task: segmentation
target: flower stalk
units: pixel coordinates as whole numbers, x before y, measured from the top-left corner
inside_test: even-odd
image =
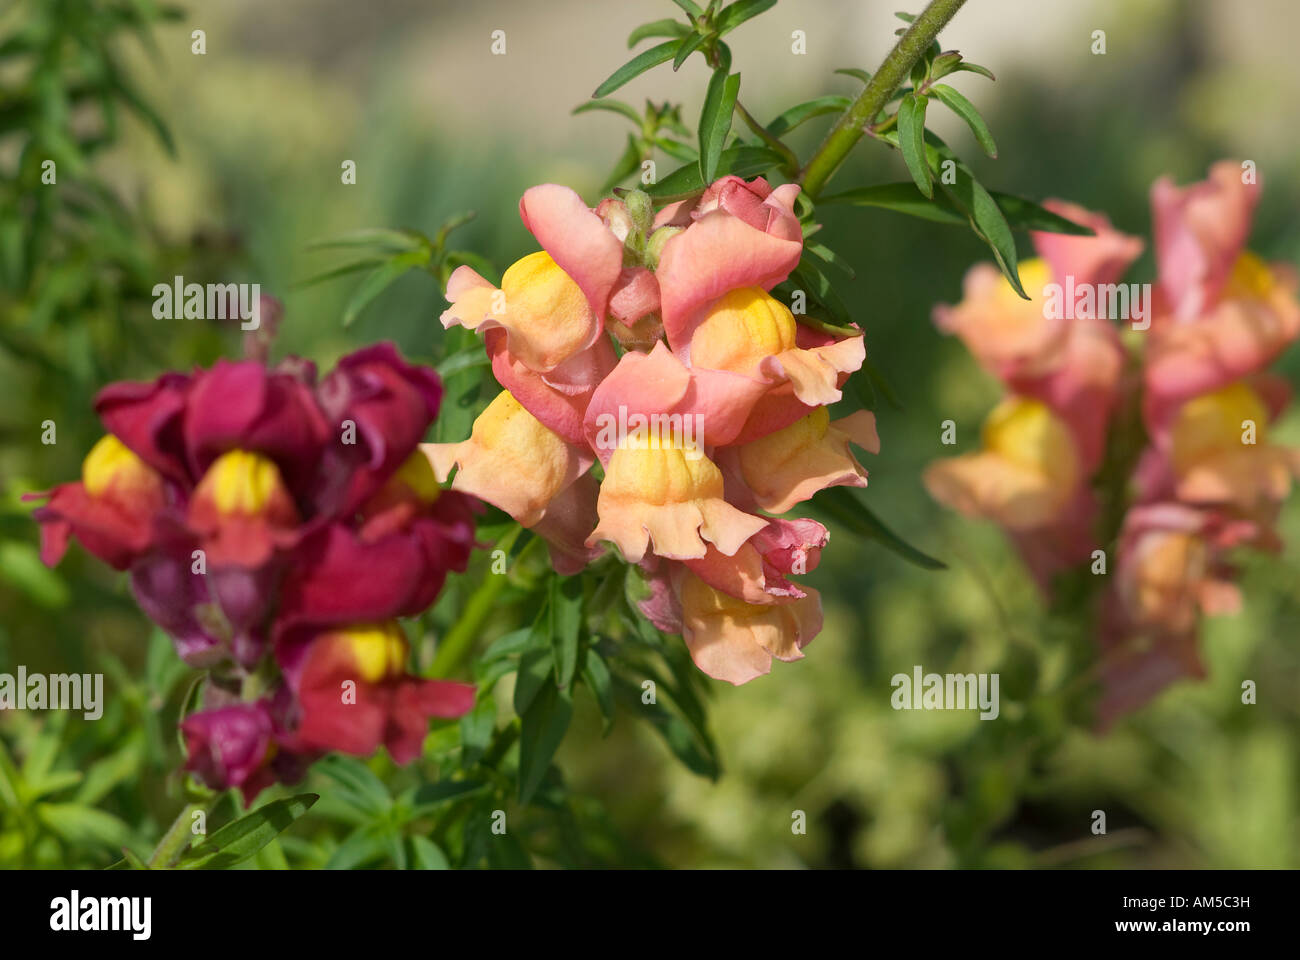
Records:
[[[855,101],[840,118],[804,168],[799,179],[806,193],[815,198],[895,92],[907,79],[911,70],[943,27],[953,18],[967,0],[933,0],[923,12],[918,15],[887,56]]]

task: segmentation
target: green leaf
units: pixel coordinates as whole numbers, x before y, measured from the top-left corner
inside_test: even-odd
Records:
[[[944,224],[966,225],[969,221],[965,214],[941,193],[936,195],[932,202],[918,199],[913,184],[899,182],[857,188],[819,199],[819,205],[840,203],[861,206],[873,206]],[[1013,229],[1064,233],[1078,235],[1093,235],[1092,230],[1049,211],[1033,201],[992,190],[990,193]]]
[[[603,658],[594,648],[588,647],[585,652],[581,673],[583,681],[591,691],[601,712],[603,723],[602,735],[607,734],[612,727],[614,716],[614,705],[612,679],[609,669]]]
[[[729,74],[717,69],[712,75],[708,86],[699,124],[699,139],[700,149],[699,166],[703,184],[712,183],[717,175],[719,163],[731,125],[740,82],[740,74]]]
[[[627,45],[629,49],[635,46],[640,40],[652,37],[681,37],[692,31],[690,27],[671,18],[667,18],[643,24],[635,28],[628,37]]]
[[[593,99],[599,99],[614,91],[635,77],[662,63],[672,59],[681,42],[673,39],[650,48],[620,67],[595,89],[592,95]]]
[[[906,560],[925,569],[946,569],[946,564],[928,555],[909,544],[892,531],[846,486],[826,488],[813,498],[813,505],[829,517],[854,534],[880,543]]]
[[[367,257],[360,260],[349,262],[329,269],[299,281],[292,285],[297,289],[302,289],[343,276],[376,266],[386,261],[384,257]]]
[[[777,152],[766,147],[745,145],[728,148],[722,152],[714,179],[729,174],[747,177],[765,172],[781,164],[784,160]],[[691,163],[676,170],[646,189],[651,196],[662,202],[685,198],[702,192],[706,185],[703,181],[699,163]]]
[[[529,803],[542,781],[554,755],[563,739],[572,716],[572,689],[561,690],[548,683],[536,696],[521,719],[519,762],[519,802],[525,805]]]
[[[691,0],[673,0],[671,1],[688,14],[691,18],[696,19],[704,17],[704,10]]]
[[[824,114],[842,112],[850,107],[852,103],[851,98],[835,95],[821,97],[802,103],[788,109],[766,126],[767,131],[773,135],[779,137],[810,119]]]
[[[725,34],[733,30],[742,23],[759,15],[774,6],[777,0],[737,0],[721,11],[715,22],[719,35]]]
[[[673,59],[673,72],[679,70],[689,56],[703,45],[709,37],[705,34],[694,32],[681,40],[675,52]]]
[[[870,72],[857,68],[840,68],[833,71],[835,73],[850,76],[860,80],[865,84],[869,82],[871,78]]]
[[[571,115],[577,115],[583,113],[595,111],[604,111],[617,113],[629,119],[640,129],[643,119],[636,109],[625,102],[612,99],[590,100],[576,107],[571,111]]]
[[[300,817],[319,799],[319,795],[307,793],[272,802],[223,827],[203,840],[191,846],[181,857],[178,866],[187,869],[225,869],[247,860]]]
[[[38,803],[35,807],[36,816],[42,823],[66,842],[73,845],[88,844],[118,848],[128,842],[132,833],[127,824],[115,816],[94,808],[71,803]]]
[[[424,784],[416,790],[413,798],[415,806],[412,819],[425,816],[443,804],[482,791],[489,785],[482,781],[464,780],[465,781],[445,780],[434,783]]]
[[[491,359],[480,345],[457,352],[436,365],[436,369],[440,377],[445,379],[463,370],[471,369],[481,366],[490,366]]]
[[[925,151],[924,129],[927,97],[908,94],[900,104],[897,116],[898,141],[906,166],[920,192],[927,198],[933,198],[933,188]]]
[[[667,138],[656,137],[653,141],[654,145],[666,154],[682,163],[697,164],[699,155],[697,150],[690,146]],[[641,160],[638,154],[636,166]]]
[[[823,205],[836,203],[877,207],[940,223],[965,225],[968,219],[941,194],[932,200],[926,200],[918,196],[914,184],[910,182],[900,182],[860,187],[820,199],[819,204]]]
[[[393,802],[386,786],[360,759],[340,754],[330,754],[318,761],[313,769],[332,780],[341,787],[340,798],[357,809],[373,817],[379,816],[391,809]]]
[[[568,688],[572,682],[577,663],[580,636],[582,623],[583,585],[580,577],[551,577],[549,603],[554,664],[557,687]]]
[[[325,865],[325,870],[350,870],[380,859],[390,854],[391,831],[385,824],[363,824],[352,832],[334,851]]]
[[[988,68],[964,60],[955,67],[954,72],[973,72],[995,81],[996,77]]]
[[[554,665],[554,656],[552,648],[549,645],[528,650],[521,656],[515,684],[513,703],[516,714],[522,717],[527,711],[538,694],[544,687],[554,685],[550,683]],[[544,628],[539,633],[543,641],[547,640]],[[544,610],[542,619],[545,624],[547,618]]]
[[[991,191],[992,196],[1004,215],[1009,225],[1014,229],[1088,236],[1094,235],[1092,228],[1077,223],[1055,213],[1030,200],[999,192]]]
[[[450,864],[445,852],[425,836],[410,836],[413,863],[416,869],[425,870],[450,870]]]
[[[20,541],[9,540],[0,542],[0,580],[6,581],[33,602],[48,609],[65,606],[69,599],[69,591],[60,574],[41,563],[38,549],[34,545]]]
[[[630,714],[646,719],[661,736],[672,753],[694,773],[716,780],[720,772],[720,767],[709,743],[699,736],[687,721],[669,710],[661,702],[647,703],[642,700],[642,686],[622,676],[615,680],[617,694],[624,702]]]
[[[625,148],[619,159],[600,190],[602,194],[608,193],[614,187],[636,171],[642,163],[642,151],[637,137],[629,133]]]
[[[984,152],[991,158],[997,158],[996,144],[986,123],[973,104],[958,91],[946,84],[935,84],[930,88],[932,93],[965,121],[972,131]]]
[[[366,277],[358,286],[349,299],[344,311],[343,320],[344,327],[350,326],[355,319],[375,298],[409,270],[425,266],[430,260],[431,252],[427,247],[396,255]]]
[[[425,243],[424,238],[412,231],[377,228],[370,228],[350,232],[333,238],[310,242],[306,249],[323,249],[339,247],[375,247],[386,252],[395,253],[417,249]]]
[[[826,263],[836,266],[841,270],[852,280],[855,276],[855,272],[845,259],[825,245],[818,243],[807,243],[805,247],[806,251]]]
[[[537,632],[530,626],[517,629],[500,637],[489,645],[480,657],[479,662],[486,663],[523,652],[535,646],[538,638]]]
[[[1029,300],[1018,275],[1018,258],[1010,227],[998,204],[988,192],[974,177],[972,173],[937,137],[927,137],[927,142],[934,147],[941,158],[955,162],[956,175],[954,184],[941,184],[941,189],[968,217],[975,232],[990,248],[1000,269],[1019,296]]]

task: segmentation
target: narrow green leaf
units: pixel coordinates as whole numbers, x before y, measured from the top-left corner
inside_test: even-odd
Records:
[[[995,81],[996,77],[988,68],[967,61],[963,61],[955,67],[954,73],[962,71],[969,72],[973,72]]]
[[[1077,223],[1055,213],[1030,200],[999,192],[991,191],[992,196],[1002,211],[1009,225],[1014,229],[1088,236],[1094,235],[1092,228]]]
[[[580,577],[552,577],[549,588],[550,596],[551,634],[557,687],[568,688],[572,682],[577,663],[582,620],[583,594],[583,585]]]
[[[683,163],[697,165],[699,156],[698,151],[689,145],[665,138],[655,138],[654,145],[671,157]],[[638,155],[638,166],[640,160]]]
[[[965,214],[942,193],[936,194],[932,202],[917,198],[913,183],[902,182],[868,186],[821,198],[819,204],[845,204],[877,207],[944,224],[966,225],[969,221]],[[1013,229],[1064,233],[1076,235],[1093,235],[1092,229],[1073,222],[1052,212],[1032,201],[1005,193],[989,191]]]
[[[350,870],[378,860],[390,853],[390,833],[383,824],[368,823],[360,826],[349,835],[334,851],[323,869],[329,870]]]
[[[637,26],[629,35],[627,45],[629,49],[635,46],[640,40],[652,37],[681,37],[686,35],[692,28],[671,18],[666,18]]]
[[[939,161],[948,160],[953,161],[956,181],[952,184],[941,184],[943,191],[969,218],[974,230],[989,246],[999,267],[1019,296],[1029,300],[1018,275],[1018,256],[1009,224],[997,203],[984,187],[975,179],[973,174],[937,136],[926,134],[927,145],[933,149]]]
[[[431,252],[427,249],[416,249],[393,257],[362,280],[349,299],[343,314],[343,326],[348,327],[371,302],[400,277],[410,270],[425,266],[429,261]]]
[[[681,40],[675,52],[673,59],[673,72],[679,70],[689,56],[703,45],[709,37],[705,34],[695,32]]]
[[[370,268],[374,267],[385,262],[385,257],[367,257],[360,260],[350,262],[328,269],[292,284],[295,289],[302,289]]]
[[[94,808],[71,803],[38,803],[34,808],[38,819],[67,843],[75,845],[88,844],[116,848],[120,847],[130,839],[131,832],[127,824],[115,816]]]
[[[823,244],[817,243],[806,243],[805,247],[806,251],[826,263],[836,266],[841,270],[852,280],[855,276],[855,272],[847,261],[833,250]]]
[[[601,189],[602,194],[608,193],[613,188],[635,172],[642,162],[642,153],[637,136],[629,133],[624,150]]]
[[[517,629],[500,637],[489,645],[480,657],[478,662],[487,663],[509,656],[522,653],[535,645],[539,634],[530,626]]]
[[[642,125],[643,119],[639,113],[630,105],[625,102],[613,99],[606,99],[602,100],[590,100],[576,107],[571,111],[571,115],[577,115],[583,113],[595,111],[603,111],[617,113],[631,120],[639,129]]]
[[[729,148],[722,152],[714,178],[730,174],[745,177],[763,173],[781,164],[784,159],[775,151],[766,147],[743,145]],[[687,197],[702,192],[705,187],[699,163],[691,163],[679,168],[646,189],[649,194],[661,203]]]
[[[937,80],[955,71],[960,63],[962,58],[960,53],[956,51],[948,51],[942,53],[934,59],[931,65],[930,76],[932,80]]]
[[[379,816],[392,808],[393,800],[384,784],[360,759],[340,754],[330,754],[315,763],[314,769],[332,780],[341,787],[340,795],[347,803],[372,816]]]
[[[865,70],[857,68],[839,68],[833,71],[835,73],[850,76],[858,79],[865,84],[869,82],[871,78],[871,73]]]
[[[614,707],[612,679],[609,669],[604,660],[595,649],[587,647],[581,672],[583,681],[591,691],[601,711],[603,722],[603,734],[607,734],[612,726],[614,717]]]
[[[368,228],[347,233],[336,237],[313,241],[307,244],[307,249],[322,249],[338,247],[376,247],[387,252],[395,253],[418,249],[425,241],[419,234],[409,231],[380,228]]]
[[[740,74],[727,74],[720,70],[714,72],[710,80],[701,114],[699,129],[700,156],[699,163],[702,181],[706,185],[714,181],[727,136],[730,130],[740,82]]]
[[[551,675],[554,668],[554,654],[549,644],[545,625],[550,621],[544,610],[540,619],[543,625],[538,632],[541,642],[521,655],[514,692],[513,703],[516,714],[522,717],[526,713],[532,702],[543,687],[551,685]]]
[[[562,741],[572,716],[572,689],[561,690],[548,683],[536,696],[521,720],[519,763],[519,802],[525,805],[529,803],[542,781],[556,751]]]
[[[819,204],[845,204],[877,207],[940,223],[965,225],[968,219],[941,194],[929,201],[919,197],[914,184],[910,182],[873,185],[854,189],[819,199]]]
[[[811,503],[826,515],[854,534],[880,543],[904,559],[925,569],[946,569],[946,564],[926,554],[905,541],[892,531],[846,486],[826,488],[815,497]]]
[[[909,94],[901,101],[897,115],[898,141],[906,166],[920,192],[927,198],[933,198],[933,187],[925,153],[924,127],[927,97]]]
[[[471,795],[485,789],[488,785],[482,781],[466,780],[464,781],[445,781],[423,784],[415,791],[413,818],[426,815],[445,803]]]
[[[426,837],[417,835],[409,838],[412,849],[412,860],[416,869],[425,870],[450,870],[450,863],[445,853],[432,841]]]
[[[788,109],[766,126],[768,133],[778,137],[796,128],[808,120],[824,114],[842,112],[850,107],[852,103],[851,98],[836,95],[816,98],[797,105]]]
[[[224,869],[238,864],[249,858],[299,818],[319,799],[319,795],[307,793],[272,802],[223,827],[186,851],[180,859],[178,866],[188,869]]]
[[[935,84],[930,88],[932,93],[966,122],[972,131],[984,152],[991,158],[997,158],[996,144],[986,123],[974,105],[958,91],[946,84]]]
[[[704,10],[691,0],[671,0],[681,9],[694,19],[698,19],[704,17]]]
[[[717,31],[720,35],[725,34],[733,30],[742,23],[759,15],[774,6],[777,0],[737,0],[722,10],[715,22]]]
[[[614,91],[635,77],[662,63],[672,59],[681,42],[673,39],[650,48],[620,67],[595,89],[592,95],[593,99],[599,99]]]

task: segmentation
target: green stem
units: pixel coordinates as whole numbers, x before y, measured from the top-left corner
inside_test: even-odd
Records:
[[[939,32],[967,0],[931,0],[930,4],[911,24],[871,78],[859,96],[842,116],[804,168],[800,180],[809,196],[816,197],[864,133],[865,126],[873,122],[893,94],[907,79],[913,66],[921,57]]]
[[[476,590],[470,595],[459,618],[447,632],[439,645],[428,675],[435,677],[447,676],[460,666],[468,656],[484,625],[494,609],[497,598],[505,587],[509,578],[507,574],[494,574],[489,572]],[[518,526],[500,542],[497,549],[504,549],[507,555],[523,528]],[[542,538],[534,537],[520,552],[514,563],[518,565]]]
[[[207,809],[207,803],[199,802],[190,802],[184,806],[158,844],[147,862],[150,868],[164,868],[172,866],[190,841],[192,819],[195,812]]]
[[[764,128],[737,99],[734,108],[735,113],[739,115],[745,124],[771,148],[782,155],[785,160],[785,168],[788,172],[793,173],[799,170],[799,161],[794,152],[778,138]]]

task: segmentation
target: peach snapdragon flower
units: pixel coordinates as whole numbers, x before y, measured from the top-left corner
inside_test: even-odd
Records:
[[[543,248],[509,267],[498,288],[464,265],[450,276],[442,322],[481,332],[502,392],[477,420],[467,441],[423,447],[439,478],[489,501],[546,539],[556,571],[571,575],[611,548],[643,572],[651,592],[641,609],[659,628],[682,633],[697,665],[713,677],[740,684],[769,671],[773,659],[796,660],[821,626],[820,598],[786,578],[812,571],[828,535],[816,521],[774,519],[829,485],[866,486],[866,473],[849,447],[879,451],[874,416],[864,411],[832,421],[824,407],[841,399],[843,382],[866,358],[862,334],[837,339],[800,325],[788,306],[769,293],[797,267],[803,250],[802,229],[792,207],[800,187],[727,176],[697,197],[654,212],[645,194],[605,200],[592,210],[569,188],[547,183],[524,192],[520,216]]]

